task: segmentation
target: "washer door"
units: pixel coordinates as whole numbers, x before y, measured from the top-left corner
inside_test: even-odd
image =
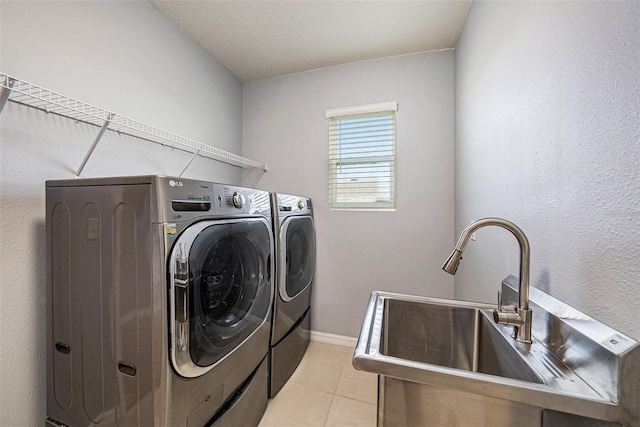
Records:
[[[170,256],[171,339],[171,353],[175,370],[184,377],[194,377],[204,374],[234,349],[240,345],[267,320],[272,296],[271,285],[271,233],[268,222],[264,219],[246,219],[225,221],[205,221],[191,226],[177,239]]]
[[[311,216],[290,216],[283,221],[280,232],[279,277],[280,286],[279,293],[281,298],[287,302],[294,298],[308,287],[312,282],[315,270],[315,234],[313,220]]]

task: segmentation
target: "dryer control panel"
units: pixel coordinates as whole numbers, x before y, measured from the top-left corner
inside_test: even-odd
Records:
[[[312,204],[311,199],[306,197],[293,195],[277,194],[274,202],[277,206],[277,214],[281,217],[293,214],[298,215],[312,215]]]

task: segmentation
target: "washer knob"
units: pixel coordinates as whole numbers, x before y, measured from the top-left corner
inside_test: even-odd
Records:
[[[304,209],[305,206],[302,200],[299,200],[297,204],[297,205],[300,210]]]
[[[232,197],[232,200],[233,204],[236,208],[240,208],[243,206],[244,202],[244,196],[241,194],[237,192],[235,192]]]

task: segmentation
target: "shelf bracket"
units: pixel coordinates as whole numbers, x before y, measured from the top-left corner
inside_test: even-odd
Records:
[[[199,147],[193,154],[192,156],[186,165],[183,169],[178,176],[180,179],[184,173],[196,157],[199,153],[201,149]]]
[[[113,117],[113,113],[109,113],[108,117],[105,121],[100,130],[96,136],[92,144],[84,158],[75,175],[77,179],[83,170],[86,164],[93,153],[93,152],[109,126]]]
[[[11,92],[11,88],[12,88],[15,82],[15,79],[11,78],[8,76],[6,76],[2,87],[0,87],[0,113],[1,113],[6,103],[7,102]]]

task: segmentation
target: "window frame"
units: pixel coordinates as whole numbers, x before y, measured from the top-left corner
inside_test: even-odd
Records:
[[[341,108],[327,109],[325,115],[329,125],[329,209],[335,210],[395,211],[396,207],[396,134],[395,127],[397,107],[397,102],[388,102],[384,103]],[[332,126],[337,120],[352,119],[356,120],[374,116],[383,116],[391,115],[391,132],[388,143],[389,155],[364,155],[359,157],[352,154],[344,157],[332,153],[336,142],[339,138],[334,138],[331,132]],[[373,202],[351,201],[338,201],[339,192],[338,185],[338,164],[369,164],[372,168],[383,164],[388,163],[388,177],[390,182],[388,186],[389,202],[377,200]],[[375,172],[371,172],[370,178],[375,178]]]

